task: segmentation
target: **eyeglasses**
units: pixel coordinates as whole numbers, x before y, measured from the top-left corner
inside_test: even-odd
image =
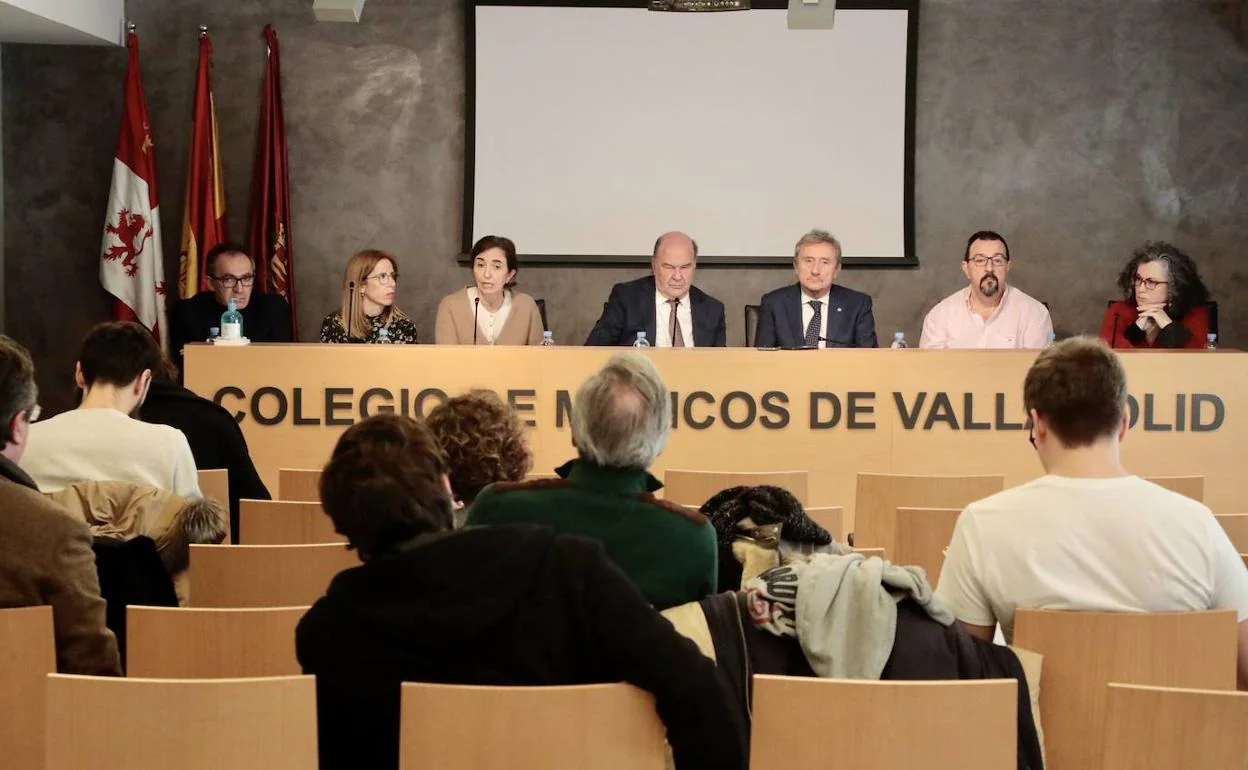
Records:
[[[1145,278],[1137,274],[1134,278],[1133,283],[1137,289],[1143,289],[1147,291],[1152,291],[1160,286],[1168,284],[1168,281],[1160,281],[1149,278]]]
[[[996,268],[1004,267],[1009,260],[1005,257],[1000,255],[996,255],[990,258],[979,255],[966,260],[976,267],[982,268],[989,264]]]
[[[397,284],[399,276],[398,272],[391,273],[387,272],[385,273],[380,273],[368,276],[363,279],[366,281],[374,281],[380,284]]]
[[[1029,427],[1029,432],[1028,439],[1033,449],[1037,449],[1034,426]]]
[[[255,273],[251,273],[241,276],[226,275],[222,276],[212,276],[211,280],[224,288],[233,289],[236,285],[240,284],[246,287],[254,285],[255,277]]]
[[[35,404],[26,410],[27,416],[27,421],[30,423],[36,422],[41,415],[42,410],[40,404]]]

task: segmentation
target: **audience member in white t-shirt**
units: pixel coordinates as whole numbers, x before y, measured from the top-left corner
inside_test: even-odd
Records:
[[[1126,375],[1116,355],[1100,341],[1080,336],[1044,349],[1028,372],[1024,387],[1024,403],[1033,423],[1032,440],[1047,476],[971,504],[960,514],[935,594],[950,605],[962,626],[971,634],[989,641],[998,622],[1007,640],[1012,640],[1014,615],[1017,608],[1122,612],[1149,612],[1233,609],[1239,614],[1239,687],[1248,690],[1248,570],[1216,519],[1205,505],[1127,473],[1120,460],[1120,445],[1128,431]]]
[[[56,492],[80,480],[121,481],[154,486],[194,500],[201,498],[195,462],[185,435],[173,427],[142,422],[129,416],[144,402],[154,369],[160,365],[162,352],[148,330],[135,323],[117,322],[97,325],[85,336],[74,374],[83,399],[78,408],[31,425],[31,441],[20,465],[44,492]]]

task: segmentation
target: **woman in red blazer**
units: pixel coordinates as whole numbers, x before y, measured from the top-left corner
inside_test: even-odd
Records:
[[[1209,295],[1192,260],[1173,245],[1165,242],[1147,242],[1144,247],[1136,251],[1117,280],[1126,299],[1110,305],[1102,322],[1099,336],[1114,348],[1133,349],[1164,348],[1202,348],[1206,345],[1210,322],[1206,305]]]

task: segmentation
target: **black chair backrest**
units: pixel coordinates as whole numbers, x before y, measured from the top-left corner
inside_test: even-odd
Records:
[[[551,331],[547,321],[546,303],[544,299],[536,299],[535,302],[539,310],[539,314],[541,318],[543,329],[545,331]]]
[[[745,347],[754,347],[757,333],[757,325],[761,305],[756,305],[746,304],[744,308],[745,336]]]
[[[166,570],[153,540],[146,536],[137,536],[128,540],[99,537],[92,539],[102,596],[106,602],[106,625],[116,635],[124,671],[125,664],[126,636],[125,623],[127,606],[132,604],[153,606],[178,607],[178,600],[172,579]]]

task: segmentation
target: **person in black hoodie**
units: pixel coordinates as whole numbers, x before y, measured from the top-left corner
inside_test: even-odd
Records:
[[[153,375],[146,399],[139,409],[138,417],[146,422],[168,425],[178,429],[187,437],[197,470],[226,469],[228,473],[230,528],[231,543],[238,543],[240,499],[271,500],[271,494],[258,473],[250,456],[244,435],[234,417],[226,409],[178,384],[178,369],[169,359],[165,358]]]
[[[295,651],[304,672],[317,676],[320,770],[398,767],[401,681],[481,685],[566,685],[625,681],[653,693],[678,770],[734,770],[745,767],[744,728],[711,661],[661,617],[595,542],[530,525],[504,525],[452,531],[452,501],[445,458],[427,426],[394,414],[373,416],[347,429],[338,442],[321,478],[321,503],[337,529],[359,553],[363,565],[342,571],[297,626]]]

